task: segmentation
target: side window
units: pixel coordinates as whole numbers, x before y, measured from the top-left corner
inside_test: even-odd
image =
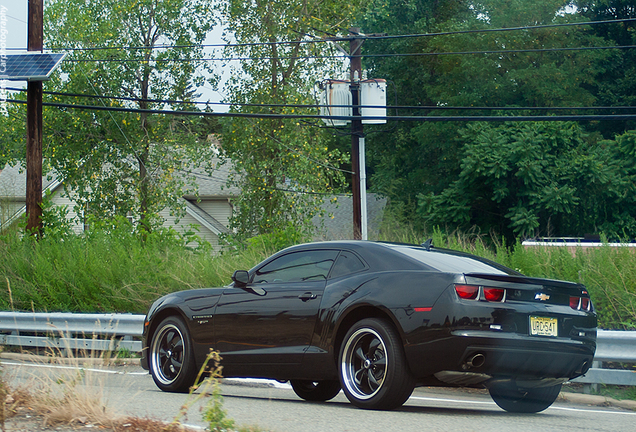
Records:
[[[332,271],[330,278],[335,278],[360,271],[366,268],[364,264],[356,255],[351,252],[346,251],[342,251],[337,260]]]
[[[287,254],[278,258],[257,270],[254,276],[253,283],[282,283],[308,281],[315,281],[326,280],[328,274],[337,256],[338,252],[333,250],[317,250],[315,251],[306,251]]]

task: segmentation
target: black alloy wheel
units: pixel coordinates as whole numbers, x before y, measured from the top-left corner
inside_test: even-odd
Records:
[[[168,317],[161,322],[154,334],[149,349],[149,366],[152,377],[158,387],[163,391],[183,393],[188,392],[196,379],[196,367],[188,329],[181,319],[177,317]]]
[[[290,383],[294,391],[299,397],[308,401],[316,401],[323,402],[334,398],[341,390],[340,382],[331,380],[321,381],[299,380],[291,380]]]
[[[409,398],[414,388],[414,381],[407,364],[400,337],[391,323],[383,319],[369,318],[360,321],[351,327],[344,338],[340,351],[339,360],[339,374],[343,391],[352,404],[362,408],[370,409],[387,410],[399,407]]]
[[[514,382],[507,383],[498,383],[489,387],[490,394],[495,403],[501,408],[508,412],[521,413],[536,413],[544,410],[551,406],[559,395],[562,385],[559,384],[555,386],[531,388],[518,388]]]

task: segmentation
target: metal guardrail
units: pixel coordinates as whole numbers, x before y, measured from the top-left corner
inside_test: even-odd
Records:
[[[597,335],[597,348],[594,360],[599,361],[626,362],[636,363],[636,331],[624,331],[602,330],[598,330]]]
[[[126,349],[132,352],[142,352],[141,340],[133,340],[142,336],[144,315],[122,314],[49,313],[9,312],[0,312],[0,345],[27,347],[53,348],[62,350],[69,349],[79,349],[103,351],[115,351],[121,349]]]
[[[77,349],[114,351],[124,348],[135,353],[141,352],[142,348],[140,338],[143,331],[144,315],[124,314],[43,313],[12,312],[0,312],[0,345],[27,347],[44,347],[60,349]],[[586,375],[572,381],[587,384],[636,385],[636,370],[601,369],[601,362],[615,362],[636,363],[636,331],[618,331],[598,330],[597,349],[593,366]]]
[[[636,331],[620,331],[598,330],[597,339],[597,347],[592,368],[583,376],[572,381],[574,382],[590,384],[625,385],[636,386],[636,370],[603,369],[600,362],[613,362],[636,363]]]

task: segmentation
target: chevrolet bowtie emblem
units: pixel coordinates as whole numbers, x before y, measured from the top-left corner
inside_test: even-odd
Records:
[[[542,293],[537,293],[535,296],[535,300],[538,300],[545,301],[549,299],[550,299],[550,295],[549,295]]]

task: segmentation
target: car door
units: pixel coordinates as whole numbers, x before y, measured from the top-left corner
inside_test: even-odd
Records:
[[[230,287],[225,289],[216,308],[214,320],[216,347],[223,357],[223,364],[227,366],[243,364],[292,364],[301,362],[303,354],[310,344],[328,274],[338,253],[338,250],[310,250],[289,253],[278,257],[252,272],[250,282],[245,288]]]

